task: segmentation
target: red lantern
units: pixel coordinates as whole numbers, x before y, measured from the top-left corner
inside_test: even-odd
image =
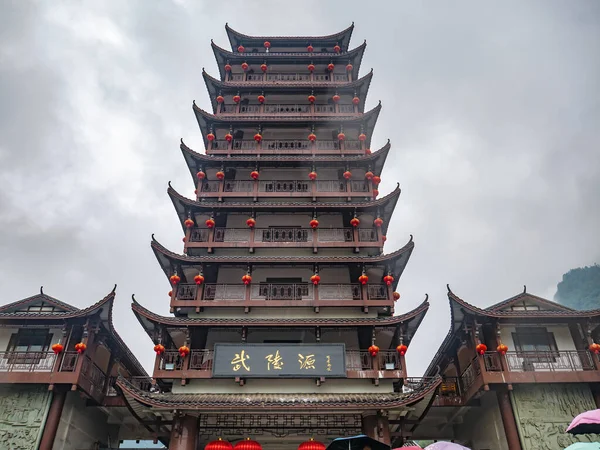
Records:
[[[216,173],[216,178],[220,180],[223,180],[225,175],[223,171],[219,171],[217,172]]]
[[[358,136],[359,141],[364,142],[366,139],[366,134],[362,133]]]
[[[231,142],[233,138],[233,136],[229,133],[228,132],[225,136],[225,140],[228,142]]]
[[[316,441],[312,438],[307,441],[304,442],[299,445],[298,450],[324,450],[327,448],[326,447],[323,443]]]
[[[204,283],[205,277],[203,275],[199,274],[194,277],[195,284],[200,285]]]
[[[201,169],[200,171],[198,171],[196,175],[199,180],[203,180],[206,176],[205,171],[204,173]]]
[[[311,63],[311,64],[308,65],[308,71],[312,73],[315,69],[315,65]]]
[[[363,275],[359,276],[358,280],[362,285],[366,285],[368,282],[368,276],[365,274],[361,274]]]
[[[78,354],[80,354],[84,353],[87,348],[87,346],[85,343],[81,342],[75,345],[75,347],[74,347]]]
[[[307,52],[312,53],[314,49],[314,47],[313,46],[309,44],[307,47]]]
[[[262,450],[262,446],[256,441],[252,440],[249,438],[245,439],[247,440],[240,441],[234,445],[234,450]]]
[[[318,228],[319,224],[319,221],[316,219],[312,219],[309,223],[310,227],[313,229],[314,229]]]
[[[397,292],[393,292],[393,297],[395,301],[396,299],[396,301],[400,299],[400,294]]]
[[[216,98],[217,103],[221,103],[220,104],[224,102],[224,97],[220,95],[216,97]]]
[[[249,218],[248,220],[247,218],[246,225],[250,228],[254,228],[254,227],[256,224],[256,220],[253,218]]]
[[[190,353],[190,348],[184,345],[180,347],[179,348],[178,350],[181,357],[184,358]]]
[[[185,228],[192,228],[194,225],[194,221],[191,219],[189,218],[184,221]]]
[[[214,219],[210,218],[205,221],[205,225],[210,229],[214,228],[215,224],[215,223]]]
[[[262,63],[260,67],[262,71],[262,72],[266,72],[268,70],[268,66],[267,65],[263,63],[263,65]]]
[[[230,442],[222,440],[223,439],[219,438],[217,440],[210,442],[206,445],[204,450],[232,450],[233,448],[232,444]]]
[[[241,98],[239,95],[234,95],[233,98],[234,103],[236,103],[236,104],[240,102]]]
[[[54,353],[58,355],[59,354],[63,351],[64,347],[62,344],[58,343],[57,343],[53,345],[52,346],[51,348]]]
[[[314,142],[315,142],[316,138],[316,135],[314,133],[310,133],[308,136],[309,141]]]
[[[164,353],[165,349],[165,347],[161,344],[157,344],[154,346],[154,350],[157,355],[160,355]]]
[[[370,149],[365,149],[365,155],[371,155],[371,153],[372,153]]]
[[[373,199],[374,198],[376,198],[379,194],[379,190],[374,188],[372,192]]]
[[[397,352],[402,356],[404,356],[406,353],[408,348],[406,345],[402,344],[401,344],[396,347]]]
[[[334,94],[336,95],[333,95],[332,99],[334,103],[338,103],[340,99],[340,96],[338,94]]]
[[[350,224],[354,227],[358,227],[360,223],[360,220],[357,218],[355,217],[350,220]]]
[[[329,63],[327,67],[330,72],[332,72],[333,71],[335,66],[334,65],[333,63]]]
[[[251,283],[252,279],[252,277],[248,274],[246,274],[242,276],[242,281],[244,285],[249,285]]]
[[[344,141],[345,139],[345,134],[342,132],[340,132],[337,137],[338,137],[339,142],[340,141]]]
[[[265,41],[264,44],[263,44],[266,49],[268,49],[272,46],[271,45],[269,41]]]
[[[213,140],[214,142],[215,136],[213,133],[208,133],[210,134],[207,134],[207,140],[212,142]]]
[[[316,275],[311,276],[310,281],[311,281],[313,285],[318,285],[321,279],[321,278],[318,274],[314,274]]]
[[[335,54],[336,53],[340,53],[341,51],[341,50],[340,46],[336,44],[333,49],[334,49]]]
[[[241,64],[241,69],[242,67],[243,71],[247,71],[249,67],[249,65],[245,62]]]
[[[383,220],[379,217],[375,219],[374,222],[373,222],[376,227],[381,227],[383,224]]]
[[[241,45],[239,45],[237,49],[239,53],[243,53],[245,50],[245,48]]]
[[[369,171],[368,170],[365,174],[365,178],[368,180],[371,180],[372,179],[374,175],[373,172]]]
[[[314,103],[316,101],[316,97],[312,94],[308,96],[308,100],[310,103]]]
[[[261,142],[262,138],[262,135],[260,133],[256,133],[254,136],[254,140],[257,142]]]
[[[385,235],[382,235],[381,238],[382,242],[386,242],[387,238]]]
[[[317,176],[317,173],[315,171],[311,171],[308,175],[309,179],[313,181],[316,180]]]
[[[485,344],[481,343],[476,346],[476,350],[478,354],[482,355],[487,351],[487,347]]]
[[[181,279],[177,274],[173,274],[170,278],[170,280],[173,285],[177,285],[179,283]]]
[[[368,348],[368,350],[372,357],[376,357],[379,352],[379,347],[374,344]]]
[[[505,345],[505,344],[501,344],[497,346],[497,352],[502,355],[504,355],[506,354],[508,350],[508,346]]]
[[[343,177],[347,180],[351,179],[352,175],[353,174],[349,171],[345,171],[343,174]]]
[[[600,344],[596,343],[592,343],[591,345],[590,343],[589,349],[592,353],[599,354],[600,352]]]
[[[227,72],[231,72],[232,68],[230,64],[226,64],[224,67],[225,71]]]
[[[346,66],[346,70],[349,72],[351,72],[353,69],[353,65],[351,64],[347,64]]]
[[[172,297],[173,293],[173,291],[172,290],[168,292],[168,296],[171,297]]]
[[[182,239],[182,243],[183,241],[185,244],[186,240],[186,237],[183,237]]]
[[[390,286],[392,284],[394,280],[393,276],[389,275],[385,275],[387,276],[383,277],[383,280],[387,286]]]
[[[355,97],[357,96],[353,97],[352,102],[354,105],[358,105],[360,102],[360,101],[359,97]]]
[[[372,181],[373,184],[375,185],[379,185],[381,181],[381,178],[378,176],[373,176]]]
[[[265,100],[265,96],[261,94],[262,95],[258,95],[257,99],[259,103],[263,104]]]
[[[255,170],[251,172],[250,175],[252,179],[257,180],[259,177],[259,172]]]

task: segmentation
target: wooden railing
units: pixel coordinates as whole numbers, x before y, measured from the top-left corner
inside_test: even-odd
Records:
[[[56,355],[52,351],[48,352],[11,352],[3,352],[0,361],[0,372],[53,372],[56,359]]]
[[[314,143],[306,139],[263,139],[260,144],[251,139],[234,139],[230,144],[226,140],[216,139],[210,143],[210,152],[227,153],[240,153],[255,152],[270,153],[282,151],[293,153],[297,152],[306,153],[326,151],[338,151],[342,152],[345,150],[351,152],[358,153],[362,152],[362,142],[357,140],[347,140],[343,142],[343,151],[339,141],[335,140],[317,139]]]
[[[355,114],[355,106],[352,104],[338,104],[336,112],[336,105],[330,104],[316,104],[313,111],[310,104],[269,104],[264,105],[254,104],[242,104],[238,105],[230,104],[222,104],[219,114],[226,115],[236,115],[259,114],[274,115],[301,114],[305,115],[314,114]]]
[[[179,284],[177,288],[176,300],[189,301],[197,300],[212,301],[225,300],[229,301],[260,300],[277,300],[281,301],[312,300],[318,299],[322,301],[388,300],[388,286],[384,284],[369,283],[365,287],[358,283],[352,284],[336,284],[320,283],[317,287],[308,282],[305,283],[254,283],[248,286],[242,284],[206,283],[202,284],[202,298],[198,299],[198,284]],[[366,294],[366,298],[363,298],[363,287]]]
[[[513,351],[507,352],[505,356],[507,368],[509,372],[565,372],[595,370],[594,363],[591,354],[587,351],[583,350],[581,351],[553,351],[545,352]],[[484,356],[485,367],[486,371],[493,372],[502,371],[502,366],[500,360],[501,356],[495,352],[486,352]]]
[[[268,72],[265,74],[258,72],[254,73],[240,74],[229,74],[229,81],[239,83],[249,82],[250,83],[260,83],[265,81],[272,82],[291,82],[295,83],[302,82],[308,83],[313,82],[330,82],[332,81],[338,83],[348,83],[349,79],[347,74],[333,74],[333,78],[330,74],[321,74],[313,73],[311,78],[311,73],[284,73]]]
[[[255,184],[257,184],[258,193],[303,193],[310,194],[312,191],[312,185],[310,180],[303,179],[301,180],[226,180],[221,181],[213,180],[206,180],[201,183],[200,188],[200,194],[209,194],[220,195],[220,184],[223,183],[223,192],[227,193],[234,192],[238,192],[246,194],[253,193]],[[315,191],[320,193],[327,192],[343,194],[347,191],[345,180],[316,180]],[[370,189],[369,184],[363,180],[354,180],[349,182],[350,186],[350,192],[368,193]]]

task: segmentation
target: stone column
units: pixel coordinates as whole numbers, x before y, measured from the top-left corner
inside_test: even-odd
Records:
[[[43,432],[39,447],[39,450],[52,450],[55,438],[62,413],[67,393],[65,390],[57,390],[59,389],[53,391],[53,395],[46,422],[44,426]]]
[[[518,433],[517,426],[510,399],[508,390],[505,386],[501,386],[496,392],[497,394],[497,398],[505,432],[506,437],[509,449],[514,450],[520,450],[522,449]]]
[[[375,414],[371,415],[365,416],[362,419],[362,432],[369,437],[391,446],[391,438],[389,428],[389,422],[387,418],[379,414]]]
[[[184,415],[174,418],[173,427],[171,433],[169,445],[169,450],[196,450],[196,445],[198,433],[198,420],[196,417],[188,415]]]

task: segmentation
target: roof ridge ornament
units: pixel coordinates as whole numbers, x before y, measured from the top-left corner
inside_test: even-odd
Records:
[[[43,291],[43,286],[44,285],[40,286],[40,295],[45,296],[44,292]]]
[[[524,285],[523,294],[527,293],[526,292],[526,288],[527,289],[526,285]]]
[[[449,284],[446,285],[448,292],[448,293],[453,294],[452,290],[451,289]]]

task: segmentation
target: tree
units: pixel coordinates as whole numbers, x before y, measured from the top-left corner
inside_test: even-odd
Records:
[[[589,266],[572,269],[563,275],[562,281],[558,283],[554,300],[563,305],[576,309],[584,310],[600,308],[600,265],[594,264],[593,266]]]

